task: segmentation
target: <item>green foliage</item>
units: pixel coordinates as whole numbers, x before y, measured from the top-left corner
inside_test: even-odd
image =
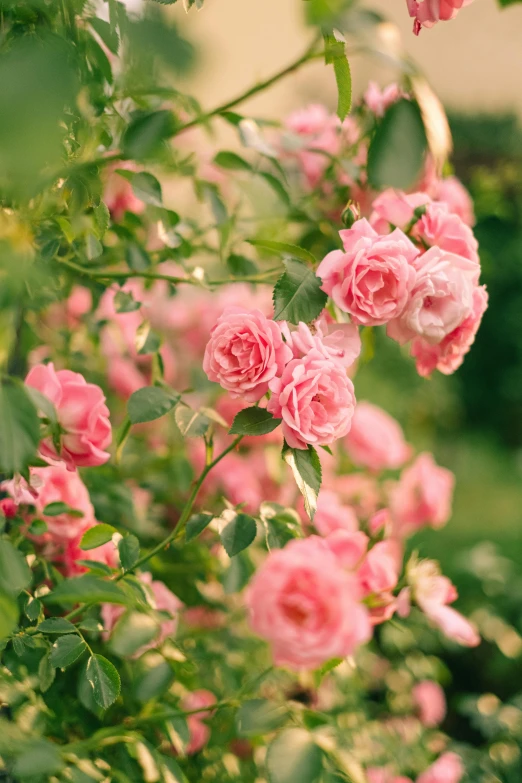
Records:
[[[213,519],[213,515],[206,513],[199,513],[190,517],[187,523],[185,531],[185,540],[188,542],[200,535],[201,532],[203,532]]]
[[[337,114],[342,123],[350,111],[352,100],[352,83],[350,67],[345,51],[345,46],[343,42],[337,40],[333,34],[324,34],[325,48],[325,60],[326,64],[333,64],[338,93],[338,99]]]
[[[80,548],[84,550],[91,550],[103,545],[112,540],[113,535],[117,532],[113,526],[103,523],[94,526],[86,531],[80,542]]]
[[[252,407],[239,412],[235,417],[231,428],[228,434],[245,435],[262,435],[270,433],[278,427],[282,420],[276,418],[268,411],[264,409],[256,407]]]
[[[247,514],[239,513],[223,529],[220,535],[221,541],[229,557],[233,557],[237,555],[249,546],[254,541],[257,532],[257,528],[255,520]]]
[[[152,421],[163,416],[175,407],[179,401],[180,395],[176,393],[159,386],[153,386],[149,387],[145,387],[133,393],[129,399],[127,409],[130,422],[134,424]]]
[[[274,303],[274,320],[286,320],[296,325],[301,321],[310,322],[320,315],[326,304],[327,296],[321,289],[321,281],[312,270],[299,261],[291,258],[285,260],[286,271],[279,279],[274,289],[273,299]]]
[[[8,379],[0,382],[0,470],[10,475],[15,472],[25,472],[30,461],[34,458],[39,441],[40,433],[36,408],[22,386],[15,381]]]
[[[308,732],[302,729],[290,728],[280,733],[268,747],[266,762],[270,783],[317,783],[322,772],[322,752]]]
[[[388,107],[382,120],[378,123],[368,151],[368,176],[370,184],[377,189],[392,187],[406,190],[415,183],[419,176],[427,148],[426,133],[418,105],[410,100],[402,99]]]
[[[96,704],[103,709],[108,709],[119,696],[121,685],[119,674],[113,664],[103,656],[97,654],[90,657],[83,675],[85,679],[92,689],[92,695]]]
[[[49,659],[50,664],[56,668],[64,669],[73,663],[86,651],[87,647],[84,640],[80,637],[76,635],[68,634],[69,635],[59,637],[54,643],[52,647]]]
[[[102,603],[127,604],[131,603],[129,596],[113,582],[107,581],[91,575],[84,575],[61,582],[45,597],[45,603],[73,604],[78,603]]]
[[[321,485],[322,474],[319,456],[313,447],[310,444],[307,449],[292,449],[285,445],[283,452],[283,457],[291,469],[297,485],[304,499],[305,509],[312,522],[314,517],[317,506],[317,498]]]

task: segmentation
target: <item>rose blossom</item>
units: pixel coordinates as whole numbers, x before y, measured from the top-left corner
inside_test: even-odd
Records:
[[[346,367],[350,367],[360,354],[361,350],[361,341],[357,326],[352,323],[348,324],[344,323],[328,322],[326,317],[321,317],[311,327],[303,322],[299,323],[296,329],[291,330],[286,322],[281,322],[281,330],[287,344],[292,351],[294,358],[301,358],[307,355],[311,349],[316,349],[326,357],[331,359]]]
[[[205,351],[203,367],[210,381],[217,382],[234,397],[241,397],[250,402],[258,401],[268,390],[269,383],[276,375],[281,374],[285,365],[292,358],[292,353],[283,341],[279,327],[275,322],[268,319],[258,310],[246,311],[236,307],[229,307],[224,311],[211,331],[211,336]]]
[[[276,417],[283,420],[282,428],[286,441],[291,448],[307,449],[307,444],[316,445],[327,445],[346,435],[350,428],[355,404],[354,388],[343,367],[327,358],[316,349],[312,349],[304,358],[292,360],[285,368],[280,378],[274,378],[269,385],[272,396],[266,408]]]
[[[392,83],[381,89],[375,81],[370,81],[367,89],[364,95],[364,101],[369,109],[378,117],[382,117],[388,107],[399,100],[403,95],[402,91],[397,83]]]
[[[319,265],[317,273],[322,280],[322,288],[342,310],[351,314],[354,323],[362,325],[380,325],[400,316],[407,302],[415,281],[415,271],[412,264],[420,252],[399,228],[386,236],[379,236],[365,218],[355,222],[352,228],[340,231],[344,249],[330,252]]]
[[[325,542],[330,550],[335,556],[342,567],[351,571],[353,570],[360,564],[368,549],[369,539],[367,535],[361,531],[356,531],[350,532],[346,530],[337,529],[326,537]]]
[[[105,397],[100,387],[86,381],[82,375],[68,370],[55,371],[53,363],[38,365],[32,368],[26,378],[26,384],[42,393],[54,404],[57,414],[58,422],[64,431],[60,438],[61,444],[60,453],[57,452],[50,437],[40,443],[40,450],[45,457],[63,459],[69,469],[73,470],[76,465],[80,467],[102,465],[110,458],[110,454],[105,450],[111,442],[112,435],[108,409],[105,403]]]
[[[480,269],[477,263],[461,256],[433,247],[416,260],[417,277],[408,302],[400,317],[390,322],[387,328],[388,335],[402,344],[418,335],[431,343],[439,343],[468,317],[472,311],[474,289],[477,285]]]
[[[313,188],[318,185],[325,170],[330,164],[330,156],[335,156],[339,153],[340,139],[339,131],[340,123],[336,115],[330,114],[322,104],[313,104],[294,112],[286,119],[285,124],[291,135],[283,137],[282,141],[284,153],[295,156],[303,172],[310,187]]]
[[[118,567],[119,563],[119,558],[117,546],[112,540],[98,547],[87,551],[80,548],[80,543],[82,538],[86,531],[99,523],[93,519],[80,531],[76,538],[63,540],[63,546],[55,547],[51,547],[50,553],[50,557],[63,571],[66,577],[73,577],[86,573],[89,569],[81,564],[77,561],[88,560],[102,563],[112,568]]]
[[[388,234],[392,226],[404,230],[411,224],[414,218],[414,213],[417,208],[427,205],[431,202],[430,196],[422,191],[409,194],[390,188],[381,193],[373,202],[373,209],[369,221],[372,227],[380,234]]]
[[[485,286],[473,288],[473,300],[472,311],[464,321],[438,344],[433,345],[420,338],[414,338],[411,347],[411,354],[416,360],[416,367],[419,374],[424,377],[428,377],[436,369],[447,375],[451,374],[459,368],[473,343],[488,303],[488,296]]]
[[[440,21],[447,21],[453,19],[461,8],[470,4],[473,0],[407,0],[407,4],[410,17],[414,18],[414,23],[413,32],[418,35],[422,27],[430,28]]]
[[[367,777],[367,783],[412,783],[411,779],[403,776],[395,776],[389,769],[382,767],[373,767],[368,769],[366,773]]]
[[[31,475],[39,478],[41,482],[37,497],[32,500],[38,515],[46,521],[48,531],[55,540],[77,539],[95,520],[94,510],[90,500],[88,490],[77,472],[68,470],[62,462],[43,468],[35,468],[31,469]],[[44,510],[47,505],[56,502],[63,502],[71,509],[83,513],[83,516],[77,517],[66,512],[55,516],[44,515]]]
[[[413,231],[414,236],[429,246],[437,246],[442,250],[467,258],[479,264],[478,249],[478,243],[470,227],[456,214],[450,212],[446,204],[434,202],[427,205],[425,213],[414,226]]]
[[[397,421],[382,409],[366,401],[362,401],[357,404],[352,422],[352,426],[344,442],[351,460],[356,465],[360,467],[366,467],[375,472],[386,469],[394,469],[399,467],[407,460],[411,453],[411,448],[406,442],[401,428]]]
[[[246,596],[252,630],[271,642],[275,664],[297,670],[314,669],[334,657],[344,657],[352,654],[357,646],[369,640],[371,633],[367,610],[358,602],[359,592],[356,578],[342,569],[324,541],[315,535],[304,540],[292,540],[284,549],[272,551],[251,581]]]
[[[210,737],[211,731],[209,727],[202,721],[206,718],[210,718],[212,714],[212,710],[208,709],[201,709],[201,711],[187,716],[187,724],[189,731],[190,738],[185,751],[187,755],[191,755],[202,749],[207,743]],[[190,693],[182,700],[181,704],[183,711],[191,711],[199,708],[212,707],[216,702],[216,696],[208,690],[200,689]]]
[[[433,188],[433,195],[436,200],[445,204],[450,212],[459,216],[468,226],[472,227],[475,222],[475,218],[472,199],[469,193],[462,183],[455,176],[450,176],[437,181]]]
[[[425,727],[432,728],[438,726],[443,720],[446,714],[446,701],[443,689],[438,683],[430,680],[426,680],[416,684],[413,689],[412,694],[414,703],[418,710],[420,720]]]
[[[338,494],[326,489],[322,489],[318,495],[317,504],[317,509],[314,518],[314,526],[321,535],[327,536],[336,530],[346,530],[350,532],[354,532],[358,530],[359,526],[357,517],[352,507],[341,504]]]
[[[446,752],[423,773],[417,779],[417,783],[459,783],[464,773],[464,768],[461,759],[456,753],[450,752]]]
[[[405,535],[426,525],[436,528],[443,527],[450,517],[453,492],[455,480],[452,472],[445,468],[436,465],[432,455],[428,453],[422,453],[417,458],[414,463],[403,471],[399,481],[392,490],[391,497],[391,511],[395,530],[398,535]]]
[[[403,552],[403,547],[397,540],[389,539],[377,543],[371,548],[358,572],[358,576],[364,595],[383,593],[391,591],[396,587],[402,566]]]

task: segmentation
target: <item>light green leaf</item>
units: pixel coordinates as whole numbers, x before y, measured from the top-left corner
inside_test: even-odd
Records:
[[[121,566],[125,571],[131,569],[139,559],[140,551],[140,544],[138,538],[131,534],[126,536],[119,541],[118,548]]]
[[[317,506],[317,497],[320,489],[322,476],[320,460],[317,453],[313,447],[309,444],[308,449],[291,449],[285,445],[283,452],[283,458],[291,468],[297,485],[304,499],[306,512],[312,521],[314,517]]]
[[[19,617],[18,605],[14,598],[10,595],[2,590],[0,593],[0,641],[9,636],[16,627]]]
[[[213,518],[213,514],[203,513],[193,515],[188,521],[185,530],[185,540],[188,542],[199,536],[202,531],[209,525]]]
[[[46,603],[61,603],[65,604],[74,603],[110,603],[128,605],[131,601],[130,597],[114,583],[89,574],[65,580],[58,585],[47,595],[42,600]]]
[[[252,169],[251,165],[244,159],[234,152],[228,151],[220,151],[214,158],[214,163],[220,167],[230,170],[234,170],[251,171]]]
[[[233,557],[238,554],[252,543],[256,537],[257,529],[255,519],[243,513],[238,513],[236,517],[224,527],[220,535],[221,541],[229,557]]]
[[[345,45],[343,42],[337,41],[333,34],[324,34],[325,48],[325,61],[328,65],[333,63],[338,92],[338,99],[337,114],[342,123],[350,111],[352,99],[352,83],[350,67],[346,56]]]
[[[171,391],[158,386],[150,386],[138,390],[131,395],[128,402],[128,415],[132,424],[142,423],[158,419],[170,411],[179,402],[180,396],[177,392]]]
[[[317,261],[312,253],[303,248],[289,243],[285,243],[262,239],[260,240],[246,240],[249,244],[282,256],[285,257],[297,258],[309,264],[316,265]]]
[[[182,435],[186,437],[199,437],[204,435],[207,431],[210,425],[210,421],[207,417],[185,405],[177,405],[175,412],[175,417],[176,423]]]
[[[254,407],[241,410],[235,417],[231,428],[228,434],[247,435],[254,436],[268,434],[277,428],[283,419],[276,419],[270,412],[265,409]]]
[[[151,174],[147,172],[139,172],[134,174],[131,183],[134,194],[142,201],[153,206],[162,207],[162,190],[159,181]]]
[[[259,176],[261,176],[284,204],[288,207],[290,204],[290,197],[286,189],[279,179],[272,174],[268,172],[258,172]]]
[[[9,379],[0,383],[0,472],[10,475],[16,472],[22,472],[35,455],[40,438],[40,427],[36,408],[22,385]]]
[[[85,676],[92,688],[94,700],[104,710],[109,708],[119,695],[121,686],[119,674],[113,664],[101,655],[93,655],[89,660],[85,672]]]
[[[43,633],[52,634],[67,634],[76,632],[75,626],[67,619],[59,617],[52,617],[44,620],[38,625],[37,630]]]
[[[82,511],[71,508],[66,504],[60,501],[56,501],[50,503],[45,506],[42,512],[44,516],[52,517],[57,516],[64,514],[71,516],[80,518],[84,515]]]
[[[93,211],[95,224],[97,232],[98,239],[102,239],[109,227],[110,223],[110,213],[106,204],[102,200],[98,205],[94,207]]]
[[[242,736],[250,736],[261,735],[265,733],[270,732],[282,725],[288,716],[288,712],[283,705],[277,705],[265,699],[254,699],[245,702],[241,705],[236,715],[236,722],[239,734]]]
[[[286,270],[277,282],[273,292],[274,312],[273,320],[285,320],[297,325],[300,321],[310,322],[317,318],[324,308],[327,301],[327,295],[321,288],[322,282],[308,266],[294,259],[285,259]]]
[[[33,739],[29,745],[25,748],[23,753],[17,758],[13,768],[13,774],[16,779],[34,778],[41,780],[43,775],[48,780],[50,776],[54,775],[62,769],[63,765],[63,761],[58,748],[56,745],[43,739]]]
[[[86,644],[80,636],[69,634],[58,638],[52,647],[50,655],[50,664],[56,668],[66,668],[77,660],[87,648]]]
[[[427,145],[426,133],[419,108],[416,103],[403,98],[390,106],[376,129],[368,151],[368,177],[370,185],[378,190],[388,187],[406,190],[415,183],[420,174],[424,161]]]
[[[268,747],[266,762],[270,783],[316,783],[319,779],[322,771],[323,761],[322,751],[315,743],[311,734],[301,728],[291,728],[285,730],[278,735]]]
[[[16,549],[10,541],[5,539],[0,539],[0,591],[17,595],[30,584],[31,576],[31,572],[24,557],[18,549]]]
[[[117,313],[124,313],[133,312],[139,310],[141,306],[141,302],[135,300],[133,294],[123,290],[119,290],[114,297],[114,308]]]
[[[39,663],[38,670],[38,674],[40,685],[40,690],[44,693],[50,688],[54,681],[56,676],[56,671],[50,662],[50,656],[51,652],[49,651],[43,655]]]
[[[112,525],[101,523],[87,530],[82,537],[80,543],[80,548],[85,551],[97,548],[111,541],[113,536],[117,531]]]

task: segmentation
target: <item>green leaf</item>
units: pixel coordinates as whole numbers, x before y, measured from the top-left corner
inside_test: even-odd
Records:
[[[138,272],[143,272],[150,268],[151,264],[151,260],[147,251],[136,242],[132,242],[125,247],[125,258],[127,263],[131,270]]]
[[[176,423],[182,435],[186,437],[199,437],[204,435],[207,431],[211,421],[205,416],[198,412],[194,411],[186,405],[177,405],[175,412],[175,417]]]
[[[132,534],[126,536],[119,541],[118,548],[121,566],[126,571],[132,568],[139,559],[140,551],[140,544],[138,538]]]
[[[254,541],[257,531],[256,520],[244,513],[238,513],[236,517],[224,527],[220,535],[221,541],[229,557],[233,557],[238,554],[250,545]]]
[[[227,265],[231,274],[235,277],[243,277],[258,273],[258,269],[255,263],[247,257],[235,254],[231,254],[227,259]]]
[[[83,512],[76,509],[71,508],[66,504],[60,501],[56,501],[50,503],[45,506],[42,512],[43,516],[55,517],[64,514],[68,514],[69,516],[80,517],[84,516]]]
[[[313,447],[309,444],[308,449],[292,449],[286,446],[283,449],[283,458],[291,468],[297,485],[304,499],[306,512],[312,521],[314,517],[317,506],[317,497],[320,489],[322,476],[319,456]]]
[[[236,715],[236,721],[238,733],[243,736],[252,736],[259,735],[273,731],[281,725],[286,720],[288,713],[284,706],[274,704],[267,700],[263,699],[254,699],[245,702],[241,705]]]
[[[231,428],[228,434],[247,435],[255,436],[258,435],[264,435],[269,433],[276,429],[281,423],[282,419],[275,418],[270,412],[265,409],[254,407],[241,410],[235,417]]]
[[[18,623],[19,615],[18,607],[17,603],[13,597],[2,590],[0,592],[0,641],[9,636],[13,631]]]
[[[294,259],[285,259],[286,270],[276,283],[273,294],[274,310],[274,320],[286,320],[296,325],[301,321],[310,322],[317,318],[324,308],[327,301],[327,295],[321,288],[322,282],[308,266]]]
[[[132,424],[142,423],[155,420],[165,415],[176,406],[180,399],[180,395],[177,393],[158,386],[150,386],[138,390],[131,395],[128,402],[127,409],[129,418]]]
[[[266,763],[270,783],[315,783],[319,780],[322,770],[322,751],[315,743],[311,734],[301,728],[291,728],[285,730],[278,735],[268,747]]]
[[[32,622],[36,622],[39,618],[43,608],[41,602],[36,598],[32,596],[28,596],[27,601],[25,605],[24,610],[26,617]]]
[[[95,702],[103,709],[108,709],[117,698],[120,692],[121,687],[119,674],[113,664],[101,655],[95,654],[89,660],[85,672],[85,676],[92,688]]]
[[[293,509],[287,508],[276,503],[264,502],[260,508],[260,516],[266,527],[266,538],[268,549],[279,548],[283,548],[291,539],[302,537],[303,534],[301,521],[297,512]]]
[[[159,624],[154,618],[141,612],[131,612],[123,615],[116,624],[111,634],[110,645],[111,650],[116,654],[122,657],[130,656],[136,653],[141,648],[146,645],[157,636],[159,629]]]
[[[141,703],[145,703],[167,692],[175,677],[175,674],[169,662],[165,660],[160,663],[147,670],[138,680],[135,689],[135,696]]]
[[[114,308],[117,313],[124,313],[133,312],[139,310],[141,306],[141,302],[135,300],[133,294],[120,289],[114,296]]]
[[[86,559],[82,559],[84,558],[75,561],[78,565],[82,566],[90,570],[94,574],[101,576],[107,575],[109,576],[113,574],[113,569],[105,563],[99,561]]]
[[[27,587],[31,580],[31,571],[25,559],[19,550],[15,548],[11,542],[5,539],[0,539],[0,591],[17,595],[25,588]]]
[[[125,130],[122,140],[123,155],[127,158],[137,160],[146,159],[155,153],[166,139],[173,135],[175,131],[175,124],[173,116],[169,111],[162,110],[154,112],[141,114],[134,118]]]
[[[209,525],[213,518],[213,514],[203,513],[193,515],[188,521],[185,530],[185,540],[188,542],[199,536],[202,531]]]
[[[88,260],[93,260],[99,257],[103,252],[103,247],[101,243],[97,237],[93,233],[88,233],[85,239],[85,250],[86,256]]]
[[[7,379],[0,383],[0,472],[10,475],[16,472],[23,472],[30,461],[34,458],[40,438],[40,426],[36,408],[22,385]]]
[[[111,541],[113,536],[118,531],[112,526],[104,523],[100,523],[87,530],[82,537],[79,546],[83,551],[94,549]]]
[[[110,212],[105,202],[102,201],[93,209],[94,219],[97,231],[98,238],[102,239],[109,227],[110,223]]]
[[[37,630],[43,633],[52,634],[62,634],[75,633],[76,629],[73,623],[64,618],[58,617],[52,617],[44,620],[38,625]]]
[[[31,522],[29,527],[29,531],[32,535],[37,536],[43,535],[48,529],[47,525],[45,521],[41,519],[36,519]]]
[[[42,600],[46,603],[105,603],[128,605],[131,601],[130,597],[114,583],[89,574],[65,580],[58,585],[47,595]]]
[[[230,170],[252,171],[252,166],[247,161],[234,152],[228,151],[220,151],[214,158],[213,162],[220,167]]]
[[[87,648],[86,644],[82,638],[77,635],[70,634],[58,638],[52,647],[50,655],[50,664],[56,668],[66,668],[77,660]]]
[[[426,133],[419,108],[415,102],[403,99],[389,106],[382,120],[377,127],[368,151],[368,179],[371,186],[378,190],[388,187],[406,190],[415,183],[420,174],[424,161],[427,146]]]
[[[28,778],[42,780],[42,775],[47,780],[61,770],[63,766],[63,761],[58,747],[54,744],[43,739],[32,739],[22,754],[18,756],[12,770],[14,776],[18,779],[23,779]]]
[[[108,22],[97,17],[93,17],[88,20],[91,26],[99,36],[103,42],[112,53],[116,55],[118,54],[119,44],[119,39],[116,32]]]
[[[296,258],[315,266],[318,263],[313,254],[303,248],[289,243],[285,243],[260,239],[262,240],[246,240],[249,244],[282,256],[287,257]]]
[[[244,550],[239,554],[231,559],[229,568],[225,571],[222,577],[223,586],[226,594],[229,595],[239,592],[246,586],[255,569],[249,556],[248,551]]]
[[[50,656],[51,652],[49,651],[43,655],[39,663],[38,670],[38,674],[40,685],[40,689],[44,694],[51,686],[55,679],[56,671],[50,662]]]
[[[352,84],[350,68],[346,55],[345,46],[343,42],[337,41],[333,34],[324,34],[325,48],[325,61],[328,65],[333,63],[338,92],[338,99],[337,114],[342,123],[350,111],[352,99]]]
[[[133,191],[137,198],[147,204],[158,207],[162,207],[162,190],[159,181],[151,174],[147,172],[139,172],[134,174],[131,181]]]
[[[268,172],[258,172],[259,176],[263,178],[275,193],[282,202],[287,206],[291,204],[290,197],[286,189],[279,179],[272,174]]]

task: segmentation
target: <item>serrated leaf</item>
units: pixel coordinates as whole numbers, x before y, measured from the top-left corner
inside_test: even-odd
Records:
[[[66,604],[73,603],[111,603],[125,605],[131,604],[131,598],[116,584],[93,575],[87,574],[65,580],[58,585],[42,599],[46,603],[62,603]]]
[[[55,679],[56,671],[50,662],[50,650],[48,653],[44,654],[39,663],[38,669],[38,673],[40,685],[40,689],[44,694],[51,686]]]
[[[121,566],[125,570],[131,569],[139,559],[140,551],[140,544],[138,538],[131,534],[126,536],[119,541],[118,548]]]
[[[19,550],[15,548],[11,542],[5,539],[0,539],[0,591],[17,595],[28,586],[31,580],[31,571],[24,557]]]
[[[119,675],[116,669],[110,661],[100,655],[96,654],[89,659],[85,672],[85,676],[92,688],[94,700],[103,710],[108,709],[117,698],[120,692],[121,685]]]
[[[300,321],[309,323],[319,316],[327,302],[327,294],[321,290],[322,281],[311,269],[301,262],[294,259],[285,259],[286,270],[276,283],[273,294],[274,310],[274,320],[285,320],[297,325]]]
[[[241,705],[236,715],[236,724],[238,729],[238,733],[242,736],[252,736],[261,735],[272,731],[279,727],[286,720],[288,713],[283,705],[278,705],[264,699],[253,699],[245,702]]]
[[[177,405],[175,412],[175,417],[176,423],[182,435],[186,437],[199,437],[204,435],[207,431],[211,421],[205,416],[198,412],[193,410],[187,406],[183,405]]]
[[[199,536],[204,529],[209,525],[213,518],[213,514],[203,513],[193,515],[188,521],[185,530],[185,540],[188,542]]]
[[[157,386],[150,386],[138,390],[131,395],[127,405],[128,415],[132,424],[142,423],[155,420],[163,416],[171,410],[179,402],[180,396],[177,392],[168,391],[161,387]]]
[[[67,634],[76,632],[75,626],[67,619],[59,617],[45,618],[38,626],[37,630],[43,633],[52,634]]]
[[[229,434],[245,435],[256,436],[268,434],[277,428],[281,424],[282,419],[275,418],[268,410],[257,407],[252,407],[240,411],[235,417],[232,426],[229,431]]]
[[[0,472],[10,475],[17,472],[23,472],[30,461],[35,457],[40,438],[40,426],[36,408],[25,389],[22,385],[10,380],[5,380],[0,385]]]
[[[317,261],[313,254],[303,248],[289,243],[285,243],[268,240],[251,240],[246,240],[246,241],[256,247],[270,251],[278,255],[299,259],[315,266]]]
[[[283,448],[283,458],[291,468],[297,485],[304,499],[305,509],[312,522],[314,517],[317,506],[317,497],[320,489],[322,476],[320,460],[317,453],[313,447],[309,444],[308,449],[292,449],[286,446]]]
[[[426,133],[419,108],[416,103],[405,99],[401,99],[389,107],[377,128],[371,141],[368,153],[368,179],[371,186],[378,190],[390,187],[406,190],[415,183],[420,174],[424,161],[427,145]]]
[[[255,519],[244,513],[238,513],[234,519],[225,526],[221,532],[220,537],[222,543],[229,557],[234,557],[250,545],[254,540],[256,536],[257,530]]]
[[[36,621],[39,617],[42,611],[42,605],[40,601],[32,596],[29,596],[26,604],[24,610],[26,617],[32,622]]]
[[[345,46],[343,42],[337,41],[333,34],[324,34],[325,48],[325,62],[328,64],[333,64],[336,79],[338,94],[337,114],[342,123],[350,111],[352,99],[352,84],[350,68],[346,55]]]
[[[132,189],[137,198],[147,204],[158,207],[162,207],[162,190],[159,181],[151,174],[147,172],[139,172],[134,174],[131,180]]]
[[[322,770],[322,751],[315,743],[312,735],[304,729],[298,728],[291,728],[283,731],[269,745],[266,758],[266,764],[270,783],[318,783]]]
[[[102,239],[109,227],[110,223],[110,213],[106,204],[102,200],[98,205],[94,207],[93,211],[95,224],[97,231],[98,238]]]
[[[57,668],[66,668],[77,660],[87,648],[86,644],[82,638],[76,635],[69,634],[58,638],[51,648],[50,661],[51,665]]]
[[[118,531],[112,526],[104,523],[100,523],[87,530],[82,537],[80,543],[80,549],[86,551],[97,548],[111,541],[113,536]]]
[[[229,151],[220,151],[214,158],[213,162],[218,166],[230,170],[234,170],[251,171],[253,166],[236,153]]]

